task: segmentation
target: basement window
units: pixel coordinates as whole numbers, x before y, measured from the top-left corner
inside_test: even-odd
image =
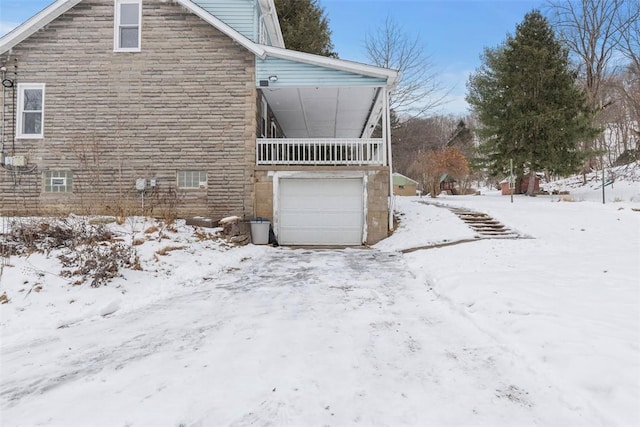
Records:
[[[44,192],[51,193],[68,193],[72,192],[72,187],[73,175],[71,170],[50,170],[43,172],[43,184]]]
[[[142,0],[115,0],[114,41],[114,50],[122,52],[138,52],[141,48],[141,24]]]
[[[18,83],[18,90],[17,129],[17,138],[43,138],[44,112],[44,105],[45,83]]]
[[[203,189],[207,188],[207,175],[206,171],[196,170],[197,171],[192,170],[188,171],[177,171],[177,187],[181,189]]]

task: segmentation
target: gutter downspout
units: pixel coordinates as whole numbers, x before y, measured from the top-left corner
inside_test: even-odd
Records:
[[[393,169],[392,158],[391,135],[391,124],[389,100],[389,90],[385,86],[384,91],[384,109],[383,128],[387,145],[387,161],[389,168],[389,196],[388,200],[389,210],[389,223],[388,225],[389,231],[393,230],[393,213],[394,207],[393,184]]]

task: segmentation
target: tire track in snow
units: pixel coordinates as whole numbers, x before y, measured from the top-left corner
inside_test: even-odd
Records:
[[[230,369],[259,370],[251,390],[210,390],[222,404],[199,401],[189,413],[176,413],[184,425],[242,425],[331,424],[422,424],[435,422],[509,424],[517,423],[540,424],[563,420],[575,423],[580,416],[561,399],[561,392],[504,344],[481,329],[413,276],[402,254],[372,250],[291,250],[279,247],[224,274],[139,309],[79,323],[54,331],[57,341],[32,341],[30,346],[3,346],[3,360],[10,360],[15,370],[4,375],[0,391],[3,408],[26,409],[33,399],[44,399],[57,389],[82,386],[81,381],[125,370],[135,379],[135,367],[160,354],[172,359],[196,355],[200,348],[217,349],[221,332],[229,340],[224,345],[244,344],[245,360],[226,360]],[[154,391],[138,399],[159,399],[166,391],[164,373],[155,371]],[[246,366],[253,358],[264,360],[265,365]],[[64,342],[73,342],[77,348],[65,349]],[[31,367],[18,362],[21,355]],[[201,375],[205,382],[217,377]],[[549,415],[539,415],[543,406]],[[47,365],[55,359],[55,370]]]

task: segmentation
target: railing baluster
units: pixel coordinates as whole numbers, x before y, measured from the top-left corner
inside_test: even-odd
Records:
[[[383,140],[379,138],[359,139],[320,139],[316,138],[298,139],[274,138],[261,138],[256,140],[256,164],[264,165],[275,164],[293,165],[300,164],[325,165],[382,165],[384,160],[383,152],[384,146]]]

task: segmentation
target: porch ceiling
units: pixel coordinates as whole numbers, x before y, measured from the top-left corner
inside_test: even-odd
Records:
[[[266,87],[261,88],[271,109],[287,138],[360,138],[363,133],[363,128],[369,123],[370,113],[379,114],[380,97],[375,97],[380,88],[373,87]],[[377,106],[373,108],[375,101]]]

